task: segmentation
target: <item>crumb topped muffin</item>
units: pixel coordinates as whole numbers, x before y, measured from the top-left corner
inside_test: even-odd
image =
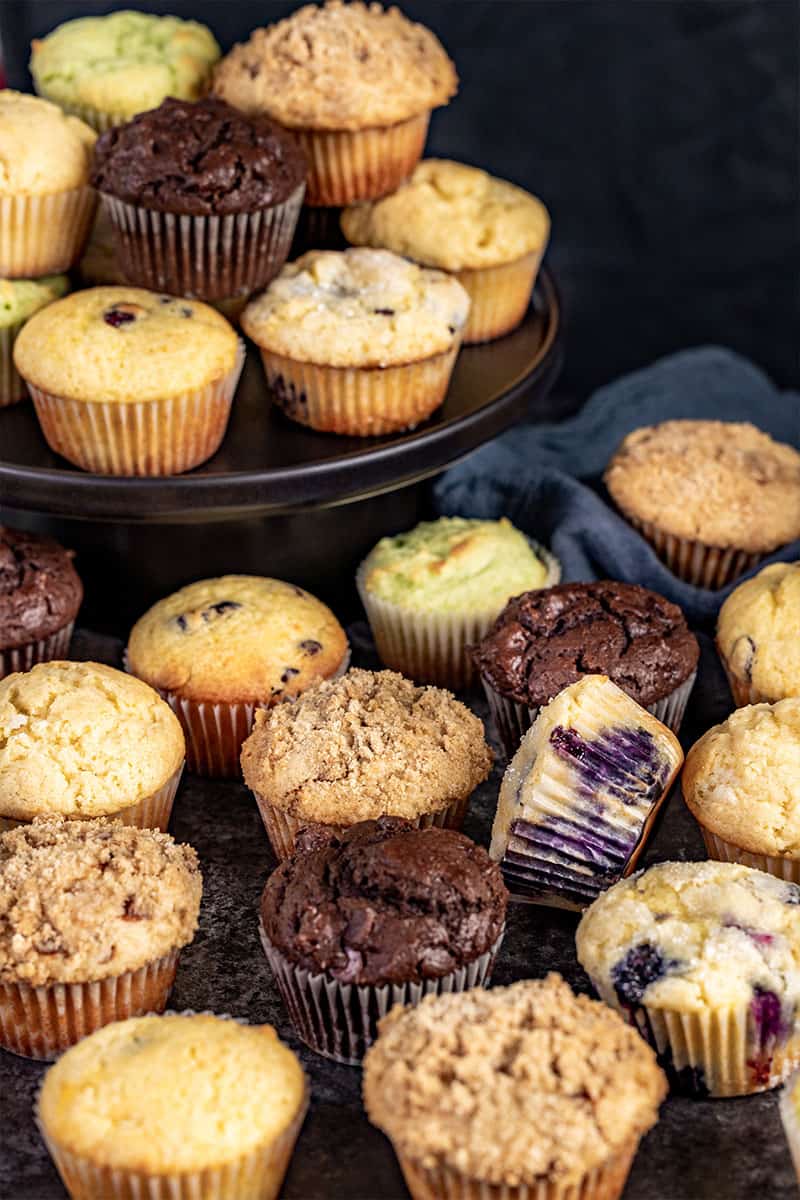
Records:
[[[506,987],[427,999],[414,1009],[395,1008],[380,1024],[380,1037],[365,1059],[363,1093],[369,1119],[391,1138],[412,1196],[457,1195],[471,1200],[498,1188],[512,1200],[540,1192],[547,1196],[616,1197],[622,1190],[640,1138],[655,1124],[666,1087],[651,1049],[606,1006],[574,993],[557,974],[542,980],[528,980]]]
[[[0,679],[12,672],[30,669],[37,662],[66,657],[76,616],[83,598],[83,588],[72,561],[72,554],[52,539],[23,530],[0,525]]]
[[[754,577],[740,584],[723,603],[718,618],[716,644],[737,705],[771,702],[800,695],[800,639],[797,635],[800,609],[800,563],[775,563],[764,568]]]

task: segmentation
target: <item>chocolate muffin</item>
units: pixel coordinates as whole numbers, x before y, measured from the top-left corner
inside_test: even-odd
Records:
[[[0,678],[14,671],[27,670],[36,663],[66,656],[75,619],[83,597],[82,584],[72,563],[72,555],[52,539],[5,526],[0,526]]]
[[[167,98],[158,108],[140,114],[126,124],[112,128],[100,137],[94,152],[92,185],[99,190],[115,231],[121,267],[127,279],[138,285],[177,294],[216,299],[247,294],[267,284],[286,262],[304,192],[306,160],[294,137],[261,115],[247,117],[221,100],[209,98],[195,103]]]
[[[510,756],[540,709],[566,687],[586,675],[605,674],[634,699],[677,733],[697,670],[699,647],[679,608],[656,593],[636,585],[610,581],[588,583],[569,583],[523,594],[511,600],[473,652],[474,660],[483,682],[502,741]]]
[[[426,994],[459,990],[487,983],[503,932],[508,895],[499,870],[483,849],[455,830],[436,828],[420,829],[401,819],[386,817],[357,824],[339,836],[321,826],[310,826],[297,837],[296,850],[269,878],[260,901],[261,931],[264,948],[300,1037],[318,1052],[341,1061],[357,1062],[376,1035],[377,1022],[393,1003],[415,1004]]]

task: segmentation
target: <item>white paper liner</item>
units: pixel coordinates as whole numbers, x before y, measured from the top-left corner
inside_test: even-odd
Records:
[[[69,1047],[108,1023],[152,1012],[163,1012],[175,975],[181,950],[175,949],[135,970],[101,980],[82,983],[60,983],[36,987],[23,983],[0,983],[0,1047],[23,1057],[52,1060]]]
[[[259,919],[259,931],[262,945],[285,1005],[300,1039],[318,1054],[347,1065],[358,1065],[377,1035],[377,1024],[395,1005],[416,1006],[425,996],[461,992],[470,988],[488,985],[505,933],[504,928],[492,947],[477,959],[439,978],[401,984],[369,985],[345,984],[324,973],[313,973],[292,963],[269,939]]]
[[[16,195],[0,197],[0,277],[31,279],[67,272],[80,257],[92,227],[97,201],[96,193],[88,185],[41,196]]]
[[[0,408],[6,407],[16,403],[26,398],[28,394],[26,384],[14,366],[13,357],[13,348],[15,340],[26,321],[19,321],[0,328]]]
[[[779,1106],[781,1118],[798,1180],[800,1185],[800,1123],[797,1112],[797,1097],[800,1092],[800,1074],[795,1073],[788,1081],[780,1096]]]
[[[124,403],[96,401],[78,401],[45,392],[28,381],[38,420],[50,448],[76,466],[93,473],[122,476],[165,476],[185,472],[205,461],[215,453],[224,438],[233,398],[245,359],[244,343],[239,339],[234,367],[222,377],[201,388],[158,400]]]
[[[545,247],[540,248],[511,262],[492,267],[460,270],[454,274],[470,295],[470,311],[463,339],[465,344],[475,344],[502,337],[518,326],[527,311]]]
[[[303,149],[308,162],[307,196],[306,203],[311,206],[343,206],[356,201],[371,199],[393,192],[412,172],[423,152],[431,112],[425,112],[395,124],[353,131],[302,129],[291,130]]]
[[[356,584],[381,660],[385,666],[397,671],[418,682],[438,685],[457,690],[466,688],[474,679],[475,671],[469,648],[484,636],[504,605],[477,613],[438,613],[405,609],[399,604],[377,596],[366,588],[365,579],[369,556],[359,566],[356,576]],[[560,563],[551,553],[532,539],[528,540],[535,554],[547,566],[547,575],[540,588],[547,588],[559,582],[561,575]]]
[[[754,553],[736,549],[708,546],[699,541],[676,537],[663,531],[651,522],[640,520],[624,512],[626,518],[654,548],[659,557],[677,577],[695,586],[713,590],[721,589],[759,563],[764,557],[764,553]]]
[[[11,673],[29,671],[35,664],[55,660],[63,660],[68,658],[69,649],[74,628],[74,620],[61,629],[44,638],[19,647],[0,649],[0,680]]]
[[[704,826],[700,820],[696,817],[709,857],[717,861],[739,863],[763,871],[786,881],[800,884],[800,859],[756,853],[751,852],[723,839]]]

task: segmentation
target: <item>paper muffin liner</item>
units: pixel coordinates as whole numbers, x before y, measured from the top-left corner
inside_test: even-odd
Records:
[[[58,630],[44,638],[26,644],[22,646],[0,649],[0,680],[11,673],[28,671],[37,663],[67,659],[74,628],[74,619]]]
[[[658,556],[677,577],[695,586],[713,590],[719,590],[759,563],[765,555],[737,549],[710,546],[696,540],[677,537],[658,528],[654,523],[641,520],[628,513],[622,513],[626,518],[654,548]]]
[[[35,987],[24,983],[0,983],[0,1047],[20,1056],[48,1060],[55,1058],[69,1047],[110,1022],[150,1013],[163,1011],[176,973],[180,951],[176,949],[138,969],[97,981],[81,983],[59,983]]]
[[[79,401],[49,393],[27,381],[44,437],[52,450],[83,470],[102,475],[132,476],[168,476],[188,471],[211,457],[219,447],[225,434],[233,398],[245,358],[244,342],[239,340],[233,368],[221,377],[200,388],[157,400],[126,403],[99,401]]]
[[[470,295],[470,310],[463,337],[464,344],[480,343],[501,337],[515,329],[521,322],[528,308],[544,251],[544,246],[511,262],[493,267],[461,270],[454,275]]]
[[[798,1118],[796,1097],[800,1094],[800,1074],[795,1073],[788,1081],[780,1096],[779,1107],[782,1121],[798,1181],[800,1184],[800,1119]]]
[[[56,99],[50,95],[45,87],[35,86],[36,94],[57,105],[67,115],[74,116],[83,121],[99,134],[115,126],[127,123],[131,119],[131,115],[106,111],[85,103],[65,103],[60,99]]]
[[[574,1181],[562,1181],[544,1177],[533,1183],[493,1184],[462,1173],[451,1167],[444,1165],[429,1167],[407,1155],[401,1148],[393,1143],[394,1150],[412,1200],[617,1200],[622,1193],[638,1147],[638,1139],[632,1139],[606,1161]]]
[[[709,857],[716,861],[738,863],[762,871],[789,882],[800,884],[800,859],[751,852],[723,839],[709,829],[696,817]]]
[[[0,197],[0,277],[30,279],[67,272],[80,258],[92,227],[97,201],[96,193],[88,185],[46,195],[16,195]]]
[[[291,420],[321,432],[361,436],[374,436],[410,429],[429,417],[444,401],[459,348],[458,340],[448,351],[412,362],[384,367],[337,367],[301,361],[260,348],[272,400]]]
[[[426,112],[390,126],[373,127],[355,131],[296,129],[291,130],[304,150],[309,166],[307,182],[306,203],[310,206],[343,206],[354,202],[376,198],[394,191],[413,171],[423,152],[431,112]]]
[[[358,1065],[369,1047],[376,1040],[378,1023],[395,1005],[416,1006],[425,996],[462,992],[474,987],[487,986],[504,937],[504,928],[490,949],[473,961],[441,977],[418,982],[378,985],[362,985],[342,983],[326,973],[314,973],[294,964],[271,942],[259,919],[259,932],[264,951],[297,1034],[303,1042],[318,1054],[347,1065]]]
[[[280,271],[287,259],[302,203],[305,185],[301,184],[286,201],[255,212],[205,216],[181,215],[157,211],[129,203],[105,193],[100,197],[110,219],[122,272],[133,284],[174,295],[206,299],[229,299],[237,295],[247,295],[267,285]]]
[[[413,610],[371,593],[366,586],[367,557],[359,566],[356,577],[356,584],[382,663],[419,683],[433,684],[457,690],[467,688],[474,680],[475,670],[468,648],[485,636],[503,605],[478,613],[438,613]],[[558,583],[561,576],[561,567],[557,558],[532,539],[527,539],[533,551],[548,570],[541,587],[546,588]]]
[[[25,382],[17,371],[13,361],[13,344],[26,321],[20,321],[0,328],[0,408],[6,407],[16,403],[26,398],[28,394]]]
[[[288,814],[274,805],[263,794],[253,791],[264,826],[276,857],[280,861],[290,856],[293,852],[297,834],[311,823],[307,818],[299,819]],[[425,813],[410,822],[415,828],[428,828],[432,826],[460,830],[463,825],[469,803],[469,796],[454,801],[444,808],[436,812]],[[342,833],[346,827],[339,825],[326,826],[336,833]]]
[[[495,728],[508,760],[512,758],[525,734],[537,718],[540,708],[525,705],[496,691],[486,676],[481,674],[481,680]],[[697,674],[696,668],[685,681],[665,697],[644,708],[678,735]]]

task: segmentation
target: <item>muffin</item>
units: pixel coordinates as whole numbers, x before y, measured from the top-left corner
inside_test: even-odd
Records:
[[[163,833],[99,820],[66,820],[62,817],[40,819],[0,835],[0,1044],[5,1049],[33,1058],[50,1058],[109,1022],[164,1009],[176,972],[180,949],[193,940],[203,886],[194,850]]]
[[[735,703],[739,706],[777,701],[800,694],[800,640],[797,635],[800,609],[800,563],[778,563],[763,568],[755,577],[740,584],[721,606],[717,626],[716,645],[728,678]]]
[[[66,275],[54,275],[35,280],[0,280],[0,408],[24,399],[28,393],[24,383],[14,366],[13,348],[16,337],[26,321],[41,308],[66,294],[69,289],[69,281]]]
[[[412,428],[432,414],[444,400],[469,310],[469,297],[457,281],[446,274],[420,267],[384,250],[354,249],[343,251],[312,251],[285,267],[264,293],[249,303],[242,315],[242,327],[260,349],[273,402],[291,419],[319,431],[362,436],[378,435]]]
[[[68,653],[76,616],[83,598],[83,587],[72,562],[72,554],[50,538],[0,525],[0,679],[13,672],[29,670],[35,663],[65,658]]]
[[[694,585],[714,589],[724,587],[776,549],[800,537],[800,453],[791,446],[777,442],[751,424],[700,420],[675,420],[636,430],[624,439],[607,468],[604,480],[612,499],[624,517],[651,543],[658,555],[678,577]]]
[[[157,106],[167,96],[192,100],[202,95],[209,85],[212,69],[221,52],[209,29],[195,22],[125,10],[104,16],[79,18],[62,24],[43,39],[34,39],[29,67],[37,93],[79,117],[100,132],[114,125],[124,123],[137,113]]]
[[[349,243],[360,246],[382,247],[429,267],[454,273],[471,298],[470,314],[464,334],[464,343],[482,342],[503,336],[520,324],[529,305],[534,283],[549,238],[550,218],[539,198],[508,182],[494,178],[477,168],[446,160],[427,159],[419,163],[411,176],[390,196],[349,207],[342,213],[341,226]]]
[[[140,618],[131,632],[126,655],[128,670],[154,687],[176,712],[186,734],[189,770],[212,777],[240,777],[240,746],[251,730],[256,710],[297,696],[319,682],[344,672],[350,659],[346,634],[329,607],[297,586],[274,579],[251,576],[232,575],[194,582],[157,603]]]
[[[60,814],[69,818],[118,817],[124,824],[166,830],[183,766],[185,747],[181,726],[167,704],[147,684],[101,663],[52,661],[35,665],[30,671],[8,675],[0,683],[0,827],[33,820],[36,816]]]
[[[650,833],[657,813],[683,763],[683,752],[674,734],[603,675],[588,675],[566,688],[540,712],[504,774],[492,831],[490,855],[500,863],[509,889],[516,900],[574,909],[584,909],[598,894],[632,871]]]
[[[605,1006],[573,992],[557,974],[541,980],[526,980],[507,987],[429,998],[413,1009],[396,1008],[380,1023],[380,1035],[365,1059],[363,1091],[368,1118],[390,1137],[413,1200],[458,1196],[460,1200],[533,1200],[615,1200],[621,1194],[641,1137],[655,1124],[666,1087],[652,1051]]]
[[[456,93],[458,80],[453,65],[436,37],[428,29],[405,18],[396,7],[384,10],[379,4],[331,0],[323,6],[307,5],[277,23],[254,32],[247,43],[235,46],[214,70],[213,92],[246,113],[263,113],[296,133],[310,162],[307,203],[316,206],[337,206],[390,193],[411,173],[423,151],[431,110],[445,104]]]
[[[37,1124],[72,1200],[127,1200],[130,1196],[177,1200],[213,1196],[215,1200],[276,1200],[308,1106],[308,1087],[299,1060],[278,1038],[272,1026],[249,1026],[206,1013],[140,1017],[107,1026],[69,1051],[46,1073],[37,1103]]]
[[[83,470],[122,476],[169,475],[186,471],[213,456],[222,441],[244,358],[244,347],[229,323],[209,306],[125,286],[86,289],[53,303],[30,319],[18,336],[14,349],[14,363],[29,388],[44,436],[52,450]]]
[[[435,521],[419,523],[413,530],[381,539],[360,566],[355,580],[383,664],[421,682],[464,688],[473,680],[472,660],[468,647],[485,633],[509,597],[523,591],[556,583],[561,575],[559,562],[545,550],[530,541],[505,518],[495,521],[446,516]]]
[[[305,157],[292,136],[263,116],[246,117],[223,101],[207,98],[194,103],[170,98],[124,125],[110,129],[100,137],[94,152],[92,179],[112,222],[121,270],[132,283],[181,296],[195,296],[206,300],[244,296],[266,285],[279,272],[288,255],[304,191],[306,168]]]
[[[314,826],[299,833],[294,853],[268,878],[260,904],[260,932],[265,953],[299,1037],[316,1052],[340,1062],[357,1064],[377,1035],[377,1023],[394,1004],[416,1004],[426,995],[458,991],[487,984],[503,937],[507,898],[500,871],[483,849],[453,829],[417,828],[395,817],[355,824],[339,836],[329,828]]]
[[[682,777],[684,799],[699,825],[710,857],[723,861],[739,862],[800,884],[800,697],[785,699],[773,705],[763,704],[738,709],[725,722],[710,729],[689,751]]]
[[[293,852],[296,833],[305,825],[318,823],[339,833],[353,824],[386,816],[401,817],[420,827],[461,828],[471,793],[488,777],[493,762],[480,720],[446,691],[431,687],[419,687],[395,673],[352,670],[335,681],[320,684],[291,703],[257,711],[253,731],[243,745],[241,759],[245,781],[253,792],[276,856],[281,860]]]
[[[512,598],[472,653],[483,684],[496,728],[508,756],[513,755],[522,736],[535,719],[538,711],[564,688],[588,674],[604,674],[677,733],[698,671],[699,647],[679,608],[653,591],[627,583],[604,581],[589,583],[569,583]]]
[[[96,207],[96,195],[89,185],[89,171],[95,134],[86,124],[46,101],[10,90],[0,90],[0,160],[5,165],[0,182],[0,277],[31,279],[67,271],[79,258],[90,231]]]
[[[581,920],[576,937],[578,957],[602,999],[623,1013],[654,1047],[674,1087],[698,1096],[732,1096],[764,1091],[780,1084],[800,1062],[800,887],[739,864],[708,862],[700,863],[662,863],[620,883],[598,898]]]
[[[783,1124],[799,1183],[800,1183],[800,1071],[789,1080],[781,1095],[780,1102],[780,1111]]]

